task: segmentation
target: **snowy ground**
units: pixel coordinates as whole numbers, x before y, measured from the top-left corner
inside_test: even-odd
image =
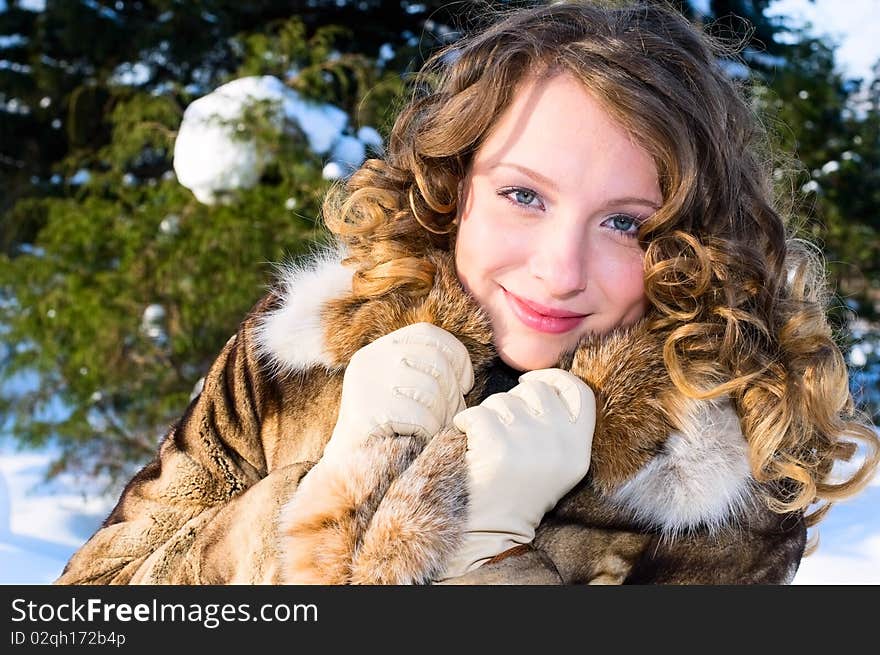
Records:
[[[50,454],[46,452],[16,452],[7,444],[0,443],[0,584],[49,584],[60,574],[68,558],[96,529],[112,507],[115,498],[85,498],[78,485],[69,479],[61,479],[49,485],[41,483]],[[835,506],[820,526],[820,544],[817,553],[804,559],[794,584],[880,584],[880,477],[858,497]]]
[[[86,497],[82,489],[69,479],[63,478],[48,484],[42,482],[51,455],[47,452],[28,451],[16,453],[10,445],[0,443],[0,584],[48,584],[57,578],[71,554],[93,533],[112,507],[114,498]]]

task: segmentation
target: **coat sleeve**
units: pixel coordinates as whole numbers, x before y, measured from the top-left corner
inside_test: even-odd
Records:
[[[303,479],[290,500],[281,511],[280,545],[282,553],[281,582],[285,584],[322,584],[329,585],[350,584],[352,580],[352,562],[383,498],[395,481],[415,459],[424,446],[424,439],[416,436],[373,436],[369,437],[342,460],[320,460]]]
[[[116,505],[99,530],[73,555],[55,584],[110,584],[143,583],[186,584],[261,583],[278,579],[277,528],[278,511],[312,464],[304,460],[268,471],[266,449],[261,437],[262,423],[268,410],[278,406],[278,389],[257,358],[252,342],[256,312],[252,312],[225,346],[205,378],[201,393],[194,399],[181,419],[165,436],[156,455],[125,487]]]

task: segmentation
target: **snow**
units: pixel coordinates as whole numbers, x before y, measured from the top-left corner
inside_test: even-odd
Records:
[[[140,329],[146,336],[162,343],[165,339],[165,333],[162,327],[162,322],[164,321],[166,314],[164,307],[158,304],[149,304],[144,311],[142,317]]]
[[[275,78],[265,76],[242,78],[221,86],[214,91],[192,102],[185,110],[175,143],[173,165],[179,183],[192,191],[198,200],[205,204],[214,204],[218,199],[217,192],[253,187],[267,161],[260,154],[254,141],[236,137],[230,124],[237,121],[248,103],[261,100],[280,101],[284,92],[281,82]]]
[[[41,12],[45,10],[46,0],[19,0],[18,7],[21,9],[34,12]],[[0,0],[0,11],[5,11],[8,7],[8,3],[4,0]]]
[[[366,150],[365,145],[359,138],[348,136],[341,136],[337,141],[333,148],[331,156],[331,160],[337,163],[345,171],[344,175],[349,175],[356,170],[364,162]]]
[[[323,178],[330,180],[336,180],[341,178],[344,174],[343,167],[339,163],[331,161],[324,166],[322,173]]]
[[[733,79],[748,79],[750,75],[750,70],[747,66],[740,62],[726,59],[719,59],[718,64],[729,77]]]
[[[691,0],[691,5],[694,10],[699,14],[703,16],[707,16],[711,14],[711,4],[710,0]]]
[[[368,126],[362,126],[357,133],[357,137],[366,147],[371,148],[377,152],[377,154],[382,154],[383,140],[380,134],[375,128]]]
[[[849,363],[851,366],[860,367],[864,366],[867,362],[867,357],[865,349],[856,346],[851,349],[849,356]]]
[[[80,185],[88,183],[91,178],[91,174],[88,170],[84,169],[80,169],[70,178],[69,183],[72,185]]]
[[[48,584],[58,577],[70,556],[97,528],[112,508],[115,499],[92,492],[88,493],[68,476],[47,485],[42,481],[52,455],[52,450],[16,452],[6,443],[0,442],[0,584]]]
[[[379,62],[384,64],[386,62],[391,60],[395,55],[395,51],[390,43],[385,43],[380,46],[378,57]]]
[[[159,229],[160,233],[171,236],[175,235],[179,232],[180,224],[180,217],[175,214],[169,214],[160,222]]]
[[[824,164],[821,168],[821,172],[827,175],[828,174],[838,171],[840,168],[840,164],[836,160],[832,160]]]
[[[328,103],[317,103],[303,98],[277,78],[270,76],[251,76],[234,80],[195,100],[185,110],[174,148],[174,169],[180,184],[191,190],[199,201],[205,204],[215,204],[225,192],[255,186],[271,155],[260,151],[257,144],[243,134],[236,135],[234,131],[247,129],[239,121],[248,104],[260,101],[269,101],[275,109],[270,115],[270,123],[280,131],[285,122],[295,124],[304,132],[310,149],[318,155],[328,156],[330,167],[324,175],[335,179],[349,175],[363,163],[367,147],[381,153],[382,140],[377,131],[369,126],[362,127],[355,137],[345,133],[349,125],[348,115],[341,109]]]
[[[28,39],[20,34],[11,34],[9,35],[4,35],[0,36],[0,49],[10,48],[25,45],[28,41]]]
[[[126,62],[119,65],[110,76],[110,83],[126,86],[140,86],[146,84],[152,78],[153,72],[151,67],[142,62]]]
[[[53,453],[52,449],[17,452],[0,439],[0,584],[49,584],[59,576],[70,556],[96,530],[115,504],[115,494],[99,495],[102,482],[94,481],[89,485],[66,476],[50,484],[41,482]],[[880,584],[880,478],[876,478],[860,495],[836,505],[819,525],[819,549],[803,560],[794,581],[798,585],[859,584]]]

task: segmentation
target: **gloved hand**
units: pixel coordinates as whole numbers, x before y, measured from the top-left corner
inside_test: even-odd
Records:
[[[464,396],[473,386],[474,376],[470,358],[464,345],[450,333],[434,325],[424,322],[407,326],[390,333],[359,349],[351,359],[344,375],[339,413],[333,433],[322,458],[343,458],[371,435],[417,435],[427,439],[451,424],[454,416],[465,408]]]
[[[558,369],[540,369],[523,374],[518,385],[506,393],[492,394],[479,405],[465,410],[454,417],[454,425],[467,435],[466,461],[469,481],[469,510],[463,543],[445,571],[444,579],[463,574],[510,548],[531,541],[542,518],[557,502],[585,476],[589,467],[591,447],[596,417],[595,397],[590,387],[571,373]]]

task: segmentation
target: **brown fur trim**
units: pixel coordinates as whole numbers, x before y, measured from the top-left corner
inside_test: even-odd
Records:
[[[647,324],[644,320],[632,326],[618,329],[604,337],[588,336],[579,343],[573,355],[569,370],[589,384],[597,395],[597,422],[593,437],[590,476],[595,487],[606,494],[636,473],[659,451],[673,427],[666,409],[668,397],[675,392],[662,358],[663,336],[647,331]]]
[[[283,559],[281,576],[284,582],[294,584],[347,584],[351,576],[352,558],[367,527],[389,486],[409,465],[422,449],[422,440],[416,437],[371,437],[344,462],[320,462],[308,472],[290,502],[282,509],[280,550]]]
[[[466,517],[467,481],[465,463],[466,437],[452,427],[435,436],[407,470],[397,478],[389,488],[371,522],[354,562],[351,582],[357,584],[426,584],[443,573],[449,558],[459,546]]]

